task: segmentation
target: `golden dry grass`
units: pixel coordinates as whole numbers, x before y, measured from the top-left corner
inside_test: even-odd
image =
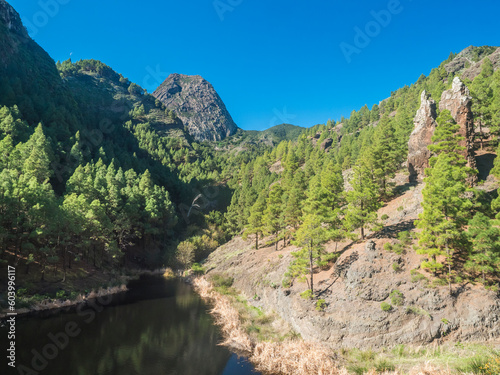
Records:
[[[254,364],[256,369],[264,374],[285,375],[349,375],[348,369],[342,367],[336,362],[335,353],[331,350],[318,343],[308,342],[298,339],[290,339],[282,342],[276,341],[253,342],[251,338],[244,329],[237,309],[232,304],[228,297],[215,291],[213,285],[203,277],[193,279],[194,287],[198,294],[212,305],[211,313],[214,317],[216,324],[220,326],[224,335],[224,340],[221,344],[227,346],[244,355]],[[457,372],[437,368],[427,362],[415,367],[408,372],[391,371],[379,372],[374,369],[367,371],[364,375],[453,375]]]
[[[214,291],[212,284],[204,278],[196,278],[193,282],[195,289],[202,298],[209,301],[213,306],[211,312],[215,319],[216,324],[220,326],[224,335],[224,341],[222,344],[230,347],[238,351],[247,354],[252,352],[253,346],[248,334],[243,330],[238,311],[234,308],[226,297]]]

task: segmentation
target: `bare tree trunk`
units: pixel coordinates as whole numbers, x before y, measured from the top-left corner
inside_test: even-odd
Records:
[[[482,151],[483,149],[483,136],[482,125],[482,121],[480,118],[479,123],[479,133],[480,145]]]
[[[257,251],[258,247],[258,238],[259,236],[257,231],[256,235],[256,239],[255,248]]]
[[[67,244],[64,248],[63,255],[63,278],[62,282],[64,283],[66,280],[66,266],[67,248]]]
[[[313,240],[311,239],[309,255],[310,267],[310,274],[311,283],[310,285],[311,293],[312,297],[314,294],[314,290],[313,275]]]

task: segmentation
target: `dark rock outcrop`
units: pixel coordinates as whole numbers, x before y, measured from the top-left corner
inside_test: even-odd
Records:
[[[333,144],[333,139],[331,138],[327,138],[322,142],[320,146],[321,150],[325,151],[330,148]]]
[[[234,122],[221,99],[211,84],[200,76],[190,76],[178,74],[171,74],[155,91],[153,95],[163,103],[166,107],[174,112],[181,119],[191,135],[198,141],[202,141],[206,140],[215,141],[221,140],[230,135],[234,134],[238,128]]]
[[[476,164],[474,148],[474,140],[475,136],[474,125],[474,121],[472,109],[472,98],[469,90],[463,82],[457,77],[455,77],[451,89],[443,92],[439,106],[440,111],[449,110],[453,118],[460,126],[459,135],[464,138],[460,145],[465,148],[463,155],[467,160],[467,165],[472,168],[476,169]]]
[[[436,120],[437,115],[435,101],[424,90],[421,95],[421,105],[414,119],[415,127],[411,134],[408,147],[409,151],[408,156],[408,165],[410,182],[421,182],[423,179],[424,171],[429,165],[429,159],[431,154],[427,147],[432,143],[431,139],[437,125]]]

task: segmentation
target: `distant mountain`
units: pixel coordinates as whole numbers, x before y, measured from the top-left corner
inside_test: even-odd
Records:
[[[261,131],[250,130],[241,132],[241,136],[242,140],[265,143],[271,145],[276,145],[283,141],[297,140],[299,136],[306,128],[290,124],[281,124],[272,127],[268,129]],[[234,136],[236,137],[238,134]]]
[[[222,100],[211,84],[200,76],[192,76],[177,74],[172,74],[154,91],[153,95],[165,105],[167,109],[172,110],[182,121],[187,128],[189,133],[198,141],[219,141],[235,133],[238,129]]]

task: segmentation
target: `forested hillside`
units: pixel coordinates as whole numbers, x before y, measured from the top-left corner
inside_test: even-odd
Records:
[[[413,119],[420,105],[421,92],[427,91],[438,105],[444,91],[451,88],[454,76],[461,76],[470,89],[476,128],[474,150],[495,152],[500,122],[500,73],[498,69],[496,47],[469,48],[457,56],[453,54],[427,77],[422,75],[415,84],[401,88],[370,110],[367,106],[352,112],[350,118],[312,128],[302,134],[297,142],[282,142],[274,149],[242,167],[238,176],[230,182],[234,192],[226,217],[228,228],[233,234],[243,233],[244,238],[251,235],[255,237],[255,246],[259,247],[259,237],[266,236],[277,246],[280,240],[285,244],[291,242],[300,247],[285,279],[292,280],[310,273],[312,278],[313,268],[328,263],[333,255],[324,253],[324,245],[331,240],[336,242],[346,239],[364,239],[367,231],[376,232],[383,228],[383,219],[376,212],[399,192],[393,188],[395,173],[407,173],[408,141],[414,127]],[[423,192],[423,213],[416,224],[420,232],[417,252],[428,257],[421,265],[451,283],[459,278],[480,276],[487,285],[495,284],[500,270],[499,213],[497,194],[491,194],[466,183],[479,172],[466,166],[459,127],[448,110],[442,110],[437,118],[437,128],[432,138],[430,166],[426,172],[426,187]],[[464,55],[470,56],[476,74],[462,64],[454,65],[455,58],[462,59]],[[500,172],[498,166],[491,172],[498,177]],[[325,149],[325,141],[332,146]],[[477,72],[477,62],[482,68]]]
[[[195,260],[201,260],[217,247],[236,235],[254,236],[256,248],[264,234],[277,246],[278,242],[297,244],[301,248],[286,277],[290,280],[310,272],[313,264],[321,266],[335,257],[324,253],[323,243],[365,237],[367,232],[380,230],[382,222],[376,211],[397,193],[393,188],[393,176],[405,169],[409,137],[414,127],[413,121],[424,89],[438,104],[444,91],[451,87],[454,76],[460,76],[471,91],[477,129],[477,148],[495,149],[500,128],[500,76],[498,50],[493,47],[469,48],[458,55],[453,54],[427,76],[423,75],[413,84],[392,92],[390,97],[371,107],[366,106],[344,118],[307,129],[284,124],[260,133],[239,131],[233,136],[217,142],[196,142],[175,113],[140,87],[100,61],[91,60],[55,62],[27,35],[16,12],[2,1],[0,29],[1,56],[0,81],[0,249],[2,261],[12,257],[29,271],[32,263],[40,267],[43,280],[47,266],[65,271],[74,262],[83,262],[107,270],[124,266],[129,262],[148,267],[167,265],[186,268]],[[466,184],[467,176],[478,172],[466,168],[459,151],[456,124],[444,110],[439,114],[424,198],[424,213],[417,225],[421,230],[419,252],[429,257],[422,265],[451,282],[452,270],[471,277],[480,275],[485,283],[492,283],[499,270],[498,200]],[[446,194],[452,194],[456,200],[446,201]],[[444,217],[434,217],[437,211],[443,212]],[[500,166],[492,172],[500,174]]]

